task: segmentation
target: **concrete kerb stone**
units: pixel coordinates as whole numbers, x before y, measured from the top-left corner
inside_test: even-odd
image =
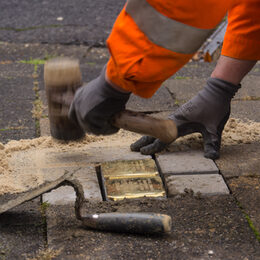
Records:
[[[195,194],[208,195],[220,195],[229,194],[229,190],[224,181],[222,176],[219,174],[202,174],[200,175],[182,175],[184,176],[179,175],[175,176],[176,175],[168,176],[166,178],[167,192],[169,197],[182,193],[188,192],[191,191]]]
[[[161,154],[156,156],[156,160],[159,168],[162,175],[165,180],[166,189],[169,197],[179,194],[187,192],[187,190],[191,190],[195,193],[199,193],[203,195],[212,195],[229,194],[229,190],[225,183],[224,179],[219,173],[219,171],[215,164],[212,160],[204,158],[202,153],[197,151],[191,151],[189,152],[181,152]]]
[[[211,159],[207,159],[204,157],[202,152],[198,151],[188,151],[184,152],[179,152],[160,154],[156,155],[156,160],[159,167],[163,175],[180,174],[218,174],[219,171],[215,164]]]

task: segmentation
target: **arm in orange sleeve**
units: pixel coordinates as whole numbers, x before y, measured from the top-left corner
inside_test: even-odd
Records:
[[[222,51],[222,55],[237,59],[244,60],[260,60],[260,4],[259,0],[236,0],[234,5],[231,8],[228,13],[228,25],[224,40]]]

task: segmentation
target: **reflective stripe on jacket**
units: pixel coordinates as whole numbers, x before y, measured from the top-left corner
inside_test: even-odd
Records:
[[[162,14],[155,9],[145,0],[128,0],[126,7],[126,11],[133,19],[139,28],[149,39],[153,43],[172,51],[180,53],[191,54],[195,52],[203,43],[213,31],[215,27],[210,29],[203,29],[188,25],[185,24],[172,19]]]

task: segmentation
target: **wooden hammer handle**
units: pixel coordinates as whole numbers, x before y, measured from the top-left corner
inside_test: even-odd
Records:
[[[73,140],[82,137],[84,133],[70,121],[66,117],[62,116],[59,105],[58,116],[55,109],[56,103],[51,101],[51,95],[58,91],[59,95],[71,88],[75,89],[81,85],[81,81],[82,79],[78,61],[68,58],[62,57],[60,58],[56,58],[49,61],[45,64],[44,71],[44,78],[49,106],[49,116],[51,127],[51,133],[53,137],[65,140]],[[172,120],[165,120],[153,118],[142,113],[139,113],[126,110],[118,114],[114,119],[113,123],[116,127],[146,135],[152,136],[158,138],[165,143],[170,143],[177,138],[177,128]]]
[[[159,138],[164,143],[168,144],[174,141],[177,137],[177,128],[175,124],[172,120],[168,119],[169,120],[155,118],[147,115],[143,113],[126,110],[121,112],[115,116],[113,122],[112,122],[114,126],[130,131]]]

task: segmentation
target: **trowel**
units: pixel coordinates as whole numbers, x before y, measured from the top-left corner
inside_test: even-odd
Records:
[[[71,172],[65,171],[64,175],[54,181],[46,183],[32,190],[26,192],[9,195],[2,195],[1,200],[6,202],[1,203],[0,208],[0,214],[1,214],[27,201],[34,199],[42,194],[65,185],[68,185],[73,187],[76,194],[75,207],[75,214],[77,219],[82,221],[83,226],[89,228],[103,231],[120,232],[143,234],[152,234],[169,233],[171,230],[171,217],[163,214],[149,213],[104,213],[98,214],[96,213],[86,214],[86,210],[83,211],[83,207],[85,200],[83,188],[79,181],[72,177],[73,175],[78,169]]]

